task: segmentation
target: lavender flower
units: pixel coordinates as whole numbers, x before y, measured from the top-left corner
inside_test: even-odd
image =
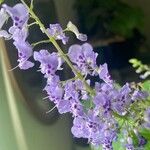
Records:
[[[126,150],[134,150],[135,148],[134,147],[132,138],[128,136],[127,139],[127,144],[124,146],[126,146]]]
[[[147,144],[147,140],[142,136],[139,135],[138,138],[138,142],[139,140],[138,144],[139,142],[138,146],[141,147],[145,146]]]
[[[53,76],[54,76],[56,71],[61,69],[60,67],[62,63],[61,59],[59,59],[58,54],[53,52],[53,53],[50,54],[47,50],[40,50],[40,52],[34,52],[34,58],[35,60],[40,62],[42,64],[40,65],[41,71],[44,75],[45,73],[45,77],[47,78]]]
[[[65,90],[64,97],[63,96],[64,101],[69,101],[70,103],[70,111],[73,115],[74,116],[80,116],[78,115],[82,116],[83,114],[83,107],[80,101],[80,96],[79,98],[80,94],[79,94],[81,91],[82,87],[79,87],[79,82],[81,81],[76,80],[78,81],[73,82],[71,81],[66,83],[64,90]],[[80,83],[81,85],[83,84],[81,83]]]
[[[113,150],[112,144],[112,140],[108,137],[105,137],[103,141],[102,148],[102,150]]]
[[[101,79],[107,83],[107,84],[112,85],[113,82],[109,73],[108,70],[107,64],[106,63],[102,65],[101,64],[98,70],[98,72],[100,79]]]
[[[19,3],[17,4],[13,7],[7,6],[9,5],[3,4],[2,6],[12,19],[13,20],[13,24],[12,28],[18,27],[17,28],[21,29],[26,25],[29,18],[29,13],[27,9],[22,3]]]
[[[13,21],[13,27],[12,25],[9,29],[9,32],[8,32],[5,30],[1,30],[0,32],[0,37],[6,37],[4,38],[9,39],[13,38],[15,40],[16,37],[19,38],[20,34],[19,32],[22,32],[22,34],[27,34],[27,29],[24,28],[26,28],[29,17],[29,14],[26,8],[23,4],[19,3],[20,4],[17,4],[13,7],[9,7],[8,5],[4,4],[2,6],[3,8],[1,9],[0,16],[0,22],[1,20],[0,29],[2,29],[1,28],[5,22],[9,17],[10,16]],[[25,41],[26,37],[25,39],[22,41]],[[26,36],[27,38],[27,35]]]
[[[100,114],[101,113],[103,115],[108,115],[106,114],[110,113],[111,109],[111,105],[109,97],[104,93],[99,93],[95,96],[94,101],[95,106],[96,104],[96,109],[101,110]]]
[[[4,24],[8,19],[9,18],[5,10],[3,9],[5,8],[1,8],[0,13],[0,30],[2,28]]]
[[[0,37],[3,37],[7,39],[11,36],[9,34],[6,30],[2,30],[2,28],[4,24],[8,19],[9,18],[5,10],[3,9],[5,8],[1,8],[0,13]]]
[[[32,48],[30,44],[26,42],[22,41],[22,42],[13,41],[15,42],[13,43],[16,47],[18,51],[18,57],[19,57],[18,59],[19,65],[18,65],[20,69],[21,69],[25,70],[30,68],[34,66],[34,62],[33,64],[32,62],[28,60],[32,55]]]
[[[79,138],[83,138],[81,137],[85,138],[88,138],[90,133],[89,132],[88,128],[86,128],[86,118],[82,117],[75,117],[73,123],[73,127],[71,129],[72,134],[76,137]]]
[[[14,30],[12,31],[10,30],[14,28],[9,29],[9,33],[12,33],[12,36],[13,40],[20,43],[26,41],[26,40],[28,36],[28,29],[24,27],[25,28],[20,29],[16,28],[14,32]]]
[[[71,46],[69,49],[68,54],[68,55],[70,59],[83,74],[92,74],[96,68],[97,67],[96,63],[96,59],[98,54],[96,53],[94,53],[92,46],[88,43],[86,43],[82,45],[81,46],[76,44]]]
[[[67,43],[69,38],[67,37],[66,36],[63,32],[62,28],[61,28],[60,24],[50,24],[50,27],[47,29],[51,37],[52,36],[53,37],[57,40],[62,40],[62,43],[65,44]]]
[[[145,112],[144,119],[145,121],[150,122],[150,108],[148,108]]]
[[[60,85],[60,81],[59,76],[55,75],[50,78],[47,78],[47,84],[44,89],[47,93],[50,100],[56,104],[58,104],[59,101],[62,100],[63,95],[64,91],[62,87]]]
[[[132,101],[138,100],[142,100],[146,99],[149,95],[147,92],[136,89],[133,93],[132,96]]]

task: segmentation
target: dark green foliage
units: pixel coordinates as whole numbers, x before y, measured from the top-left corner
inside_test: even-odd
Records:
[[[80,25],[83,31],[84,31],[90,34],[101,33],[103,34],[103,37],[108,37],[116,35],[122,36],[126,38],[131,37],[133,34],[134,29],[136,29],[140,30],[143,24],[143,14],[140,9],[131,7],[120,0],[76,0],[75,7],[77,11],[79,18]]]

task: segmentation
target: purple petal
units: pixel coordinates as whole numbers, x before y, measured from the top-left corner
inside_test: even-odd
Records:
[[[35,64],[29,61],[24,61],[26,62],[20,62],[19,64],[19,68],[23,70],[26,70],[33,67],[34,65]]]

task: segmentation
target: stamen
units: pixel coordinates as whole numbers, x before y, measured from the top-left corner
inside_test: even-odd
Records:
[[[19,66],[18,64],[17,66],[7,71],[12,71],[18,68]]]
[[[56,104],[53,108],[46,112],[46,114],[47,114],[53,111],[56,107]]]
[[[46,97],[44,97],[43,100],[48,99],[50,97],[48,96]]]

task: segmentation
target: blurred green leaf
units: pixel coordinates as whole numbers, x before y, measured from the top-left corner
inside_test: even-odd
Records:
[[[4,2],[4,0],[0,0],[0,4]]]
[[[145,145],[144,149],[145,147],[145,150],[150,150],[150,142],[149,142]]]
[[[144,148],[144,150],[150,150],[150,130],[146,129],[142,129],[141,128],[140,133],[143,137],[147,139],[147,143]]]
[[[114,150],[124,150],[124,149],[120,141],[123,137],[123,135],[121,133],[118,137],[117,141],[115,142],[113,142],[113,146]]]
[[[138,138],[132,129],[132,131],[131,131],[130,132],[131,136],[133,141],[133,143],[135,147],[138,146],[138,141],[139,143]]]
[[[150,93],[150,80],[146,80],[146,81],[142,83],[142,86],[143,90],[144,90]]]
[[[81,100],[82,105],[83,105],[86,110],[91,108],[94,104],[95,103],[91,103],[91,100]]]
[[[150,141],[150,130],[146,129],[141,129],[140,134],[144,137],[149,141]]]

